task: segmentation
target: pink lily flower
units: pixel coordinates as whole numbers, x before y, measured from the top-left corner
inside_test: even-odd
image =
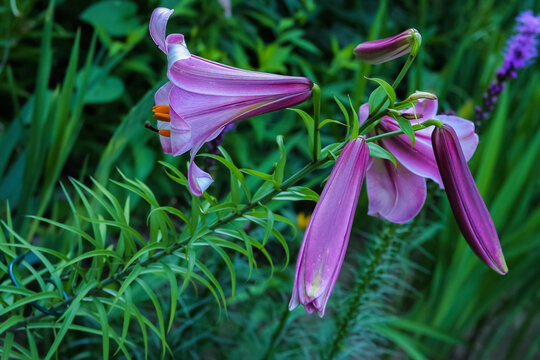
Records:
[[[173,11],[165,8],[156,8],[152,14],[149,27],[151,37],[159,48],[167,55],[168,65],[168,82],[156,92],[155,99],[154,116],[158,121],[158,129],[153,129],[159,133],[164,152],[178,156],[190,150],[191,158],[188,173],[189,186],[192,193],[199,197],[213,181],[210,175],[199,168],[194,162],[194,158],[201,147],[219,135],[227,125],[258,115],[278,110],[301,103],[310,97],[313,84],[308,78],[278,75],[244,70],[213,62],[193,55],[189,52],[182,34],[171,34],[166,36],[166,24]]]
[[[292,310],[300,304],[304,305],[306,311],[311,314],[316,310],[321,318],[324,314],[326,305],[339,274],[343,262],[349,239],[357,203],[368,163],[369,149],[364,139],[360,137],[349,142],[342,151],[337,160],[312,215],[304,235],[303,241],[298,256],[292,297],[288,308]]]
[[[431,139],[432,127],[415,132],[415,144],[412,148],[411,141],[407,135],[403,135],[386,138],[379,140],[378,144],[393,154],[397,161],[397,168],[390,161],[372,157],[366,175],[366,183],[369,202],[368,215],[380,217],[395,223],[404,223],[415,217],[420,211],[426,199],[426,185],[425,178],[429,178],[437,182],[441,188],[444,188],[433,150]],[[475,151],[478,143],[478,137],[474,130],[474,123],[456,116],[437,115],[438,100],[420,99],[415,107],[416,114],[422,121],[435,117],[444,123],[452,126],[456,132],[465,157],[467,161],[471,158]],[[397,120],[389,116],[384,116],[374,129],[371,135],[400,130]],[[368,104],[363,104],[359,111],[359,120],[361,124],[368,118],[369,112]],[[410,114],[414,117],[414,111],[412,108],[403,112]]]

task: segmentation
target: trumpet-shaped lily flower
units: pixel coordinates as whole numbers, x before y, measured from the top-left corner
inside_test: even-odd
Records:
[[[461,231],[469,245],[477,256],[492,269],[504,276],[508,271],[495,227],[488,210],[481,196],[468,166],[457,135],[452,126],[444,125],[433,130],[432,137],[433,149],[451,208]]]
[[[415,29],[409,29],[399,34],[392,37],[364,42],[358,45],[354,50],[356,57],[361,60],[373,64],[378,64],[390,61],[410,53],[417,42],[420,46],[421,38],[421,34]]]
[[[290,311],[302,303],[308,313],[318,312],[320,317],[324,315],[326,305],[341,269],[348,243],[357,203],[366,171],[369,155],[369,148],[363,138],[357,138],[347,144],[338,158],[308,224],[298,256],[292,297],[289,306]]]
[[[165,8],[156,8],[152,15],[149,28],[151,37],[159,48],[167,55],[168,65],[167,77],[169,81],[157,91],[155,98],[154,116],[158,121],[158,129],[154,130],[160,133],[164,152],[178,156],[190,150],[191,158],[188,173],[190,191],[199,197],[213,181],[212,177],[194,164],[194,158],[201,147],[207,142],[217,137],[227,125],[258,115],[274,111],[299,104],[310,97],[313,84],[308,78],[279,75],[243,70],[204,59],[191,54],[187,47],[182,34],[171,34],[166,37],[166,28],[167,22],[173,11]]]
[[[371,158],[366,178],[366,183],[369,202],[368,214],[380,217],[395,223],[404,223],[415,217],[420,211],[426,199],[426,185],[425,178],[429,178],[435,181],[443,188],[443,184],[432,148],[431,137],[433,126],[416,132],[414,148],[408,135],[393,136],[379,140],[378,144],[393,154],[397,161],[396,168],[390,161],[377,158]],[[445,123],[451,125],[456,131],[465,157],[468,161],[474,153],[478,143],[478,137],[474,131],[474,123],[456,116],[437,115],[438,101],[424,98],[419,100],[414,109],[408,109],[404,113],[426,120],[435,117]],[[384,116],[370,135],[375,135],[400,130],[398,122],[390,116]],[[369,112],[368,104],[363,104],[359,111],[359,119],[361,124],[368,118]]]

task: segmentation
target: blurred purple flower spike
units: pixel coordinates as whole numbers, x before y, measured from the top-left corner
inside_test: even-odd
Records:
[[[194,162],[195,155],[203,145],[215,138],[229,125],[247,118],[293,106],[307,100],[311,95],[313,83],[307,78],[271,74],[244,70],[224,65],[195,56],[189,52],[182,34],[171,34],[166,36],[166,24],[174,10],[164,8],[156,8],[152,14],[149,27],[151,37],[159,48],[167,55],[168,65],[167,77],[169,81],[155,93],[154,117],[158,120],[158,129],[153,130],[159,133],[164,152],[178,156],[190,150],[191,158],[188,173],[189,186],[192,193],[200,197],[213,181],[210,175],[199,168]]]
[[[515,28],[515,35],[509,38],[506,45],[504,56],[504,62],[501,68],[496,71],[497,79],[490,84],[487,92],[483,94],[483,103],[475,108],[478,125],[480,125],[482,120],[487,119],[493,110],[498,99],[505,87],[507,81],[517,77],[517,70],[528,66],[533,63],[538,54],[538,36],[540,33],[540,16],[535,16],[531,9],[523,12],[516,18],[517,24]]]
[[[317,312],[321,318],[324,314],[326,305],[339,274],[344,258],[348,243],[357,203],[366,171],[369,155],[369,149],[364,138],[356,138],[347,144],[338,158],[308,224],[297,259],[293,292],[289,307],[290,311],[302,303],[307,313]]]
[[[469,168],[455,131],[451,126],[446,124],[433,130],[432,137],[433,149],[451,208],[461,231],[469,245],[477,256],[492,269],[502,275],[506,274],[508,271],[495,227],[488,210],[479,192]]]

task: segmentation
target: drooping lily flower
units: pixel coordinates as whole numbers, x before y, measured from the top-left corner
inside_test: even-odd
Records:
[[[477,256],[488,266],[502,275],[506,274],[508,270],[493,221],[475,183],[462,150],[457,134],[451,126],[445,125],[434,129],[432,136],[433,149],[451,208],[462,233],[469,245]]]
[[[289,307],[290,311],[302,303],[308,313],[318,312],[320,317],[324,315],[326,305],[341,269],[348,243],[357,203],[366,171],[369,155],[369,149],[364,138],[357,138],[347,144],[338,158],[311,217],[304,236],[297,260],[293,292]]]
[[[395,223],[404,223],[415,217],[420,211],[426,199],[426,185],[425,178],[429,178],[435,181],[443,188],[443,183],[439,173],[431,142],[431,135],[433,126],[416,132],[414,148],[408,135],[400,135],[379,140],[378,144],[393,154],[397,161],[397,168],[389,161],[374,157],[370,159],[370,164],[367,172],[366,183],[369,202],[368,214],[380,217]],[[466,159],[470,159],[474,153],[478,143],[478,137],[474,131],[474,123],[456,116],[436,115],[438,104],[437,100],[421,98],[413,109],[409,109],[404,112],[414,117],[421,117],[421,121],[436,117],[444,123],[451,125],[456,131]],[[395,119],[389,116],[385,116],[369,135],[375,135],[400,130],[399,125]],[[368,118],[369,112],[368,104],[363,104],[359,111],[359,119],[361,124]]]
[[[377,64],[384,63],[408,54],[412,51],[416,43],[421,44],[421,34],[415,29],[409,29],[397,35],[387,38],[364,42],[358,45],[354,50],[356,57],[361,60],[371,64]]]
[[[170,81],[157,91],[155,99],[154,116],[158,121],[158,129],[154,130],[160,133],[164,152],[178,156],[190,150],[191,158],[188,173],[189,186],[192,193],[197,196],[201,195],[213,181],[212,177],[194,164],[194,158],[201,147],[207,142],[217,137],[227,125],[258,115],[274,111],[299,104],[310,97],[313,84],[308,78],[278,75],[244,70],[213,62],[193,55],[189,52],[182,34],[171,34],[166,37],[166,24],[173,11],[165,8],[156,8],[152,15],[149,28],[151,37],[159,48],[167,55],[168,65],[167,77]]]

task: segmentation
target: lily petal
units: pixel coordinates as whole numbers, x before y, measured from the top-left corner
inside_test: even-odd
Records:
[[[432,127],[415,132],[415,143],[413,148],[411,141],[407,135],[402,135],[386,138],[381,140],[385,148],[391,152],[395,156],[398,161],[410,171],[417,175],[430,178],[437,182],[442,189],[443,185],[432,149],[431,140]],[[390,117],[385,116],[379,125],[387,132],[396,131],[400,129],[397,121]]]
[[[170,139],[172,155],[176,156],[180,155],[192,148],[193,140],[192,142],[191,128],[190,124],[181,116],[176,112],[171,105],[169,110],[171,119],[170,125],[171,135]]]
[[[189,166],[188,171],[188,181],[190,190],[192,194],[196,196],[200,196],[203,194],[213,181],[213,179],[210,175],[199,168],[194,162],[195,156],[199,149],[196,149],[196,151],[191,150],[191,157]]]
[[[249,96],[220,96],[196,93],[174,86],[171,91],[170,98],[172,128],[177,127],[183,139],[178,139],[178,147],[173,147],[173,154],[179,155],[200,143],[210,141],[219,135],[227,125],[247,118],[288,107],[303,101],[307,98],[305,93],[287,95]]]
[[[310,95],[313,84],[309,79],[302,77],[286,76],[245,70],[232,67],[218,63],[192,55],[188,58],[182,55],[169,62],[168,78],[177,86],[191,92],[209,95],[228,96],[247,96],[278,95],[299,93]]]
[[[369,202],[368,215],[380,217],[395,223],[403,223],[409,221],[419,213],[422,208],[426,198],[426,184],[424,178],[411,172],[398,162],[396,167],[389,161],[373,157],[367,171],[366,178],[366,184]]]
[[[475,127],[474,123],[468,120],[455,116],[442,115],[438,115],[437,118],[445,124],[450,125],[454,130],[457,135],[460,144],[464,155],[466,160],[469,161],[472,157],[477,147],[479,141],[479,137],[475,132]]]
[[[419,99],[415,106],[406,110],[402,111],[402,113],[414,114],[414,113],[422,115],[422,119],[418,120],[419,122],[433,118],[435,118],[437,113],[438,107],[438,100],[423,99]]]
[[[367,103],[363,104],[362,104],[359,109],[359,115],[358,113],[359,119],[359,125],[360,125],[368,118],[369,114],[369,104]]]
[[[161,7],[154,9],[151,17],[149,25],[149,31],[152,38],[156,45],[165,53],[167,53],[166,44],[166,29],[167,21],[174,11],[174,10]]]
[[[171,90],[173,86],[171,82],[167,82],[161,87],[156,91],[155,98],[155,105],[169,105],[169,97]],[[160,134],[160,140],[164,153],[171,154],[172,150],[171,137],[161,136]],[[161,130],[162,129],[170,130],[171,124],[167,122],[157,120],[157,128]]]

